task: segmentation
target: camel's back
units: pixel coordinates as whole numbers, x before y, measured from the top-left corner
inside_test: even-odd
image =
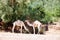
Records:
[[[23,22],[19,20],[16,21],[12,24],[18,25],[16,26],[21,26],[21,25]]]

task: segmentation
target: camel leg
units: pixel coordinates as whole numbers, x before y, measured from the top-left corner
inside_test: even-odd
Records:
[[[35,35],[35,29],[33,25],[33,30]]]
[[[12,33],[14,33],[15,24],[13,24]]]
[[[21,26],[21,30],[20,31],[22,35],[22,24]]]
[[[40,31],[40,26],[38,26],[38,35]]]

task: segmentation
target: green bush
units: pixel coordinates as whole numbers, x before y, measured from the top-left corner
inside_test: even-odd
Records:
[[[11,0],[6,0],[5,2],[1,1],[0,2],[0,18],[5,22],[10,22],[10,21],[14,22],[14,21],[19,19],[25,21],[23,20],[27,19],[28,16],[31,20],[38,20],[44,23],[46,23],[52,21],[56,21],[56,19],[60,17],[60,1],[58,0],[16,0],[12,2],[14,3],[11,3]]]

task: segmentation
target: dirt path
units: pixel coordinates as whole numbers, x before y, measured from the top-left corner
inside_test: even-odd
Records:
[[[16,34],[12,33],[2,33],[4,32],[0,33],[0,40],[60,40],[60,36],[58,35],[41,35],[35,34],[37,35],[31,34],[21,34],[17,33],[19,34],[14,33]]]
[[[16,33],[4,32],[0,32],[0,40],[60,40],[60,30],[50,29],[48,30],[50,31],[45,32],[46,35],[34,34],[24,34]]]
[[[60,30],[53,29],[49,28],[49,31],[45,32],[47,36],[48,35],[60,35]]]

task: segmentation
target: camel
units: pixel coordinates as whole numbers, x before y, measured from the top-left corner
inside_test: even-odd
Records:
[[[14,22],[13,21],[13,26],[12,31],[14,34],[14,30],[15,26],[17,26],[21,27],[21,29],[19,31],[22,33],[22,27],[24,27],[25,30],[29,32],[29,31],[26,27],[23,21],[19,20],[18,20]]]
[[[39,28],[38,29],[38,34],[40,31],[41,23],[37,20],[32,23],[29,22],[29,20],[25,20],[25,23],[26,21],[28,25],[32,27],[33,27],[34,35],[35,33],[35,27]]]

